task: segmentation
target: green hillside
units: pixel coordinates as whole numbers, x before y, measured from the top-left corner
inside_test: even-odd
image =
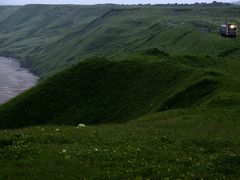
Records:
[[[171,56],[155,49],[139,54],[134,55],[125,60],[108,60],[97,58],[81,63],[50,78],[6,104],[0,107],[0,128],[13,128],[25,126],[48,124],[55,124],[76,125],[80,123],[89,124],[120,122],[131,120],[146,114],[159,112],[165,110],[180,108],[217,107],[221,107],[221,102],[227,97],[223,96],[217,97],[223,93],[229,93],[238,92],[238,86],[232,89],[226,84],[231,82],[232,73],[227,72],[226,62],[205,58]],[[233,71],[238,67],[238,63],[235,62],[233,66]],[[234,101],[239,101],[238,97]]]
[[[16,56],[22,58],[22,63],[38,75],[43,76],[56,72],[70,65],[75,64],[87,58],[95,55],[110,56],[116,56],[127,53],[152,48],[158,48],[173,54],[192,54],[197,55],[201,54],[214,56],[229,56],[237,58],[238,54],[232,54],[232,49],[239,53],[239,39],[231,40],[220,37],[217,32],[220,24],[224,23],[225,17],[236,23],[240,22],[239,15],[239,6],[137,6],[98,5],[94,6],[81,6],[27,5],[13,13],[0,23],[1,28],[0,33],[0,52],[4,55]]]
[[[132,178],[148,178],[193,179],[215,179],[219,178],[234,179],[239,178],[239,166],[240,158],[239,149],[240,141],[239,137],[240,95],[239,71],[240,65],[238,61],[215,60],[210,58],[185,56],[170,56],[155,49],[139,54],[134,54],[126,60],[109,60],[101,58],[90,59],[49,78],[16,98],[0,107],[0,127],[4,129],[0,131],[0,165],[4,168],[0,168],[0,178],[19,179],[50,179],[109,178],[113,179]],[[7,130],[4,128],[16,128],[35,125],[36,126],[15,130]],[[77,126],[81,123],[85,123],[86,127]]]
[[[0,16],[1,14],[0,18],[0,22],[4,20],[9,16],[15,12],[22,7],[20,6],[0,6]]]
[[[239,71],[240,65],[238,61],[228,61],[203,57],[185,56],[171,56],[155,49],[138,54],[133,54],[124,60],[110,60],[99,58],[88,60],[47,79],[40,84],[0,107],[0,127],[4,129],[38,125],[38,126],[15,130],[0,130],[0,178],[17,179],[59,179],[108,178],[112,179],[133,178],[206,179],[238,179],[240,170],[239,165],[240,161],[239,148],[240,142],[239,135],[239,110],[240,94]],[[80,123],[85,123],[87,127],[76,127]]]
[[[230,21],[239,23],[240,6],[215,3],[211,4],[187,5],[139,5],[131,6],[109,5],[80,6],[68,5],[30,5],[19,7],[0,7],[0,55],[17,57],[23,66],[28,67],[41,78],[39,84],[0,106],[0,179],[65,179],[238,179],[240,175],[240,140],[239,136],[240,126],[240,64],[239,59],[240,39],[223,38],[218,35],[218,28],[227,16]]]

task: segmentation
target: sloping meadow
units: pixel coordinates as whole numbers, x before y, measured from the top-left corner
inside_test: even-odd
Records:
[[[25,92],[9,102],[0,107],[0,122],[1,128],[15,128],[34,125],[53,124],[76,125],[80,123],[91,124],[125,122],[147,114],[173,109],[184,108],[192,108],[205,107],[204,103],[211,100],[214,96],[224,84],[220,80],[225,76],[211,68],[217,61],[204,58],[197,60],[200,65],[194,65],[189,57],[185,57],[170,56],[165,54],[161,56],[161,50],[159,55],[154,55],[138,54],[134,57],[130,57],[124,60],[114,61],[102,58],[97,58],[89,59],[43,81],[33,88]],[[208,68],[203,68],[204,61],[210,61]]]

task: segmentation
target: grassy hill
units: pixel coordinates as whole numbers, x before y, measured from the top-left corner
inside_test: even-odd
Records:
[[[0,6],[0,15],[1,13],[0,19],[0,23],[2,21],[15,12],[22,7],[20,6]]]
[[[0,107],[0,128],[18,128],[24,126],[36,126],[22,129],[0,131],[0,177],[4,179],[53,179],[106,178],[114,179],[131,178],[138,178],[201,179],[238,179],[240,171],[239,167],[240,159],[239,148],[240,142],[239,135],[239,110],[240,94],[239,71],[240,65],[238,61],[231,60],[227,61],[201,57],[185,56],[171,56],[155,49],[139,54],[134,54],[123,60],[110,60],[99,58],[88,60],[49,78],[33,88]],[[87,127],[76,127],[80,123],[85,123]]]
[[[35,87],[0,107],[0,128],[13,128],[25,126],[49,124],[55,124],[76,125],[80,123],[91,124],[122,122],[128,121],[150,113],[154,113],[170,109],[187,108],[227,108],[226,103],[236,102],[233,104],[228,104],[230,108],[238,107],[239,98],[238,93],[239,87],[236,82],[231,85],[227,84],[235,80],[238,82],[237,62],[227,62],[204,57],[172,56],[156,49],[152,49],[142,53],[134,54],[123,60],[94,58],[88,60],[47,79]],[[232,99],[228,99],[233,94]]]
[[[225,15],[239,23],[239,6],[200,5],[132,6],[101,5],[85,6],[27,5],[22,7],[8,7],[1,11],[0,48],[1,55],[18,57],[23,65],[28,67],[42,78],[38,85],[0,106],[0,179],[100,179],[148,179],[238,179],[240,175],[240,140],[239,136],[240,126],[240,92],[239,38],[233,39],[222,38],[217,34],[218,25],[224,21]],[[81,122],[87,127],[78,126]]]
[[[107,5],[85,6],[73,6],[67,5],[63,6],[49,5],[27,5],[13,13],[0,23],[1,27],[0,34],[0,50],[1,54],[6,55],[16,56],[22,59],[22,64],[31,68],[31,70],[42,77],[57,72],[66,67],[84,60],[85,59],[96,55],[101,56],[117,56],[131,52],[152,48],[158,48],[173,54],[205,55],[238,58],[239,46],[239,39],[231,40],[220,37],[217,32],[220,24],[223,24],[226,16],[231,21],[238,23],[240,21],[238,16],[239,6],[127,6]]]

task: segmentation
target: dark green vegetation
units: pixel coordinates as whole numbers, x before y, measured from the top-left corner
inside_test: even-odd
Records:
[[[240,177],[240,120],[240,84],[239,39],[228,39],[217,36],[217,24],[222,23],[226,15],[236,22],[240,21],[238,15],[240,10],[238,6],[97,6],[41,6],[31,5],[17,9],[10,15],[0,22],[0,51],[5,55],[21,57],[21,62],[43,78],[39,84],[0,107],[0,140],[0,179],[52,179],[105,178],[120,179],[126,178],[179,179],[236,179]],[[105,57],[84,59],[96,55]],[[76,127],[83,122],[87,127]],[[67,67],[63,72],[55,73]]]
[[[146,57],[149,61],[143,60],[110,61],[98,59],[88,61],[56,75],[41,83],[31,90],[20,96],[16,99],[0,107],[0,127],[11,128],[30,125],[55,123],[56,124],[71,124],[78,125],[80,122],[90,124],[103,123],[109,123],[117,121],[125,121],[136,118],[150,112],[157,112],[161,110],[184,107],[187,108],[200,105],[207,96],[211,96],[218,88],[218,82],[216,78],[221,75],[213,71],[209,71],[193,68],[181,62],[177,63],[169,57],[153,57],[145,55],[140,58]]]

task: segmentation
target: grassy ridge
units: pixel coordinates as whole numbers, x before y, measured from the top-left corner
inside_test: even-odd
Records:
[[[17,127],[26,125],[43,124],[71,124],[76,125],[81,122],[89,124],[94,124],[102,122],[124,121],[137,117],[150,111],[154,108],[161,106],[161,102],[175,89],[177,85],[181,85],[184,79],[191,75],[194,70],[176,65],[165,60],[155,62],[151,61],[147,62],[142,60],[138,61],[134,60],[114,62],[102,59],[95,59],[85,63],[81,63],[77,66],[67,70],[49,79],[35,87],[31,90],[21,95],[16,99],[1,107],[0,119],[3,128],[8,123],[7,127]],[[166,77],[167,71],[172,71],[172,74]]]
[[[114,61],[98,58],[81,63],[54,76],[41,83],[35,87],[0,107],[0,128],[13,128],[25,126],[47,124],[61,124],[76,125],[80,123],[93,124],[103,123],[122,122],[137,118],[143,115],[170,109],[206,107],[210,104],[217,107],[217,102],[213,105],[213,101],[216,94],[220,93],[219,89],[226,86],[224,82],[225,78],[224,72],[218,71],[214,65],[216,61],[204,58],[197,60],[199,64],[193,64],[191,58],[170,56],[162,53],[161,51],[154,50],[141,55],[137,54],[125,60]],[[206,66],[203,61],[210,61],[208,69],[205,69],[201,66]],[[149,54],[155,53],[154,56]]]
[[[0,52],[4,55],[19,56],[22,60],[22,64],[31,68],[32,71],[41,76],[46,76],[85,59],[94,55],[117,56],[135,51],[139,51],[150,48],[159,48],[172,54],[207,55],[218,56],[226,58],[238,58],[239,44],[239,39],[231,40],[221,37],[217,34],[219,25],[223,23],[226,15],[232,21],[237,23],[240,22],[238,15],[239,10],[239,6],[159,6],[113,6],[109,5],[83,6],[29,5],[21,8],[17,11],[13,13],[0,23],[1,27],[0,34]]]
[[[0,14],[1,14],[0,18],[0,22],[4,20],[9,16],[15,12],[22,7],[18,6],[0,6]]]

